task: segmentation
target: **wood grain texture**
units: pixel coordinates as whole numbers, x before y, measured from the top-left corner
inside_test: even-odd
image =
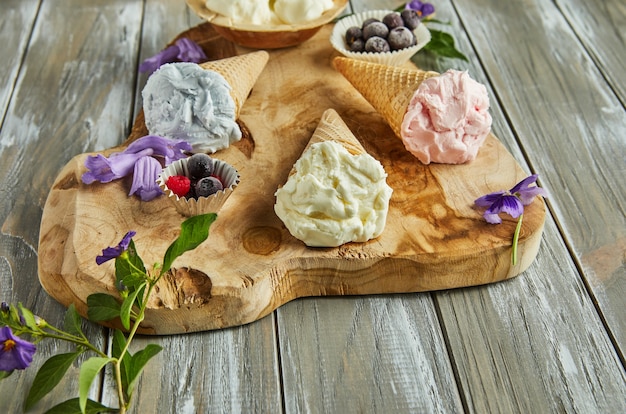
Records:
[[[623,218],[623,115],[618,109],[623,100],[623,4],[619,0],[582,2],[577,0],[499,2],[451,0],[435,2],[438,17],[453,24],[441,28],[454,33],[471,64],[419,54],[415,60],[424,69],[469,68],[472,76],[485,83],[493,99],[494,133],[525,170],[540,172],[540,182],[552,191],[548,203],[558,220],[548,218],[537,260],[522,276],[498,284],[433,293],[300,299],[287,304],[258,322],[235,328],[176,336],[139,338],[135,350],[155,341],[166,349],[148,365],[134,395],[134,412],[576,412],[625,413],[624,366],[611,342],[616,326],[623,326],[624,269]],[[138,106],[145,75],[130,79],[138,62],[162,48],[175,35],[199,22],[180,0],[123,0],[82,2],[76,0],[0,1],[0,34],[16,40],[25,64],[7,59],[0,63],[0,78],[7,72],[14,91],[0,133],[0,221],[0,300],[21,301],[52,322],[61,322],[65,308],[44,293],[37,280],[37,238],[43,203],[59,170],[76,154],[117,146],[126,136]],[[45,358],[67,348],[52,342],[40,344],[33,367],[0,382],[0,412],[20,412],[23,397],[16,391],[27,387]],[[18,3],[19,9],[41,3],[31,40],[28,30],[6,19],[5,5]],[[32,412],[42,412],[57,401],[78,395],[76,367],[70,377]],[[110,371],[92,392],[93,397],[114,405]],[[398,7],[402,1],[351,0],[356,10]],[[87,335],[105,350],[107,331],[89,323]],[[96,82],[89,83],[87,66],[114,61],[97,72]],[[572,139],[577,148],[574,152],[565,145]],[[139,54],[136,31],[142,30]],[[612,328],[607,334],[603,321]]]
[[[280,339],[286,412],[362,413],[367,412],[388,413],[392,412],[411,413],[451,413],[463,411],[461,399],[430,294],[423,294],[345,298],[341,297],[297,300],[278,309],[278,330]]]
[[[39,10],[37,2],[24,1],[15,9],[16,2],[2,2],[0,17],[3,39],[13,39],[12,43],[2,43],[20,49],[10,51],[13,61],[4,54],[2,64],[17,79],[2,78],[15,85],[0,133],[0,219],[2,226],[0,237],[0,300],[13,303],[21,302],[55,326],[62,326],[65,309],[38,288],[37,273],[37,241],[41,214],[48,189],[59,169],[76,153],[99,145],[107,147],[124,135],[130,108],[123,114],[124,103],[130,101],[132,79],[121,80],[121,73],[127,73],[135,62],[138,29],[141,21],[141,2],[118,1],[73,1],[55,2],[43,1]],[[72,349],[66,344],[50,341],[37,344],[38,350],[30,369],[14,373],[10,378],[0,381],[0,413],[21,413],[24,398],[39,368],[49,356]],[[69,375],[63,379],[56,390],[33,409],[36,413],[78,395],[78,368],[73,366]],[[105,349],[106,337],[101,327],[86,324],[85,333],[95,345]],[[90,395],[97,400],[102,381],[98,379]],[[28,10],[39,13],[39,19],[20,14]],[[31,32],[28,21],[35,22]],[[103,43],[113,47],[102,48]]]
[[[505,5],[494,1],[454,1],[474,43],[481,52],[481,60],[512,125],[532,165],[551,194],[550,203],[583,271],[583,276],[602,312],[611,334],[617,342],[623,359],[626,342],[626,320],[623,316],[626,294],[626,186],[621,184],[626,170],[626,111],[598,68],[555,5],[538,1],[531,4],[513,3]],[[496,24],[507,28],[500,37],[488,36],[488,30]],[[507,88],[512,81],[525,86],[521,88]],[[516,19],[503,18],[514,15],[522,16]],[[516,65],[507,64],[516,60]]]
[[[591,2],[580,0],[557,0],[556,4],[567,20],[576,34],[584,45],[586,50],[604,76],[606,81],[617,95],[623,106],[626,106],[626,73],[619,68],[626,67],[626,3],[620,0],[613,0],[601,2]]]
[[[186,414],[227,412],[256,413],[280,413],[282,403],[275,323],[274,315],[270,315],[256,323],[240,327],[188,335],[139,337],[134,344],[138,350],[150,343],[155,343],[163,347],[164,351],[150,362],[138,383],[132,406],[133,413],[175,413]],[[148,0],[145,5],[144,20],[149,23],[142,25],[140,61],[156,53],[178,34],[200,23],[199,19],[191,12],[183,1]],[[217,38],[208,38],[203,35],[201,39],[192,39],[199,42],[205,41],[214,44],[215,48],[206,51],[211,60],[233,55],[234,51],[232,44]],[[116,391],[109,375],[103,394],[104,403],[114,405],[116,400]],[[141,106],[141,90],[147,78],[146,74],[139,74],[135,100],[136,116]]]
[[[26,1],[16,0],[5,0],[2,5],[2,9],[3,17],[0,23],[0,54],[4,57],[0,63],[0,120],[4,118],[4,115],[10,99],[15,81],[30,37],[29,35],[32,29],[37,12],[39,0],[30,0]]]
[[[241,176],[241,182],[218,214],[218,221],[211,227],[210,240],[178,260],[175,269],[162,280],[154,294],[143,327],[144,333],[165,334],[221,328],[251,322],[268,314],[281,305],[297,297],[426,291],[489,283],[517,276],[532,263],[540,243],[545,211],[540,198],[526,208],[519,244],[519,263],[511,266],[511,241],[517,220],[507,220],[501,226],[487,224],[473,201],[483,194],[509,188],[527,175],[494,136],[489,136],[475,161],[460,165],[435,164],[426,166],[407,153],[399,139],[344,78],[329,65],[335,53],[328,43],[330,25],[300,47],[270,52],[270,59],[242,110],[240,119],[249,131],[245,140],[213,156],[234,166]],[[95,234],[113,244],[129,229],[136,230],[135,245],[146,264],[158,262],[179,230],[182,219],[165,196],[146,203],[128,195],[128,180],[86,186],[79,181],[84,171],[84,153],[69,162],[53,185],[44,210],[39,247],[40,280],[45,289],[63,304],[75,303],[80,313],[86,314],[86,297],[95,292],[115,292],[114,263],[98,266],[92,258],[100,252],[89,242]],[[333,249],[310,249],[289,234],[273,211],[276,189],[283,184],[296,159],[300,156],[324,110],[334,107],[355,130],[354,134],[384,167],[393,191],[386,226],[381,236],[366,243],[349,243]],[[252,148],[249,153],[242,150],[242,144]],[[243,206],[255,206],[253,212]],[[308,70],[306,78],[299,75]]]

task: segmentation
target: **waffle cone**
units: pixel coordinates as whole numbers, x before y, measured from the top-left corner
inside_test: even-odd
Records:
[[[350,154],[355,155],[365,154],[366,152],[364,148],[345,123],[337,112],[333,109],[327,109],[323,114],[313,134],[303,152],[303,154],[314,144],[329,141],[333,141],[342,145]],[[295,173],[295,169],[291,169],[290,176]]]
[[[423,80],[439,75],[439,73],[391,66],[341,57],[336,57],[333,61],[334,68],[341,73],[374,108],[385,120],[397,136],[401,137],[401,125],[409,103],[415,92]]]
[[[235,103],[236,113],[236,117],[238,118],[242,107],[249,95],[260,74],[263,70],[269,58],[269,54],[265,51],[256,51],[250,53],[214,61],[206,62],[199,65],[205,69],[212,70],[223,76],[232,88],[230,93]]]

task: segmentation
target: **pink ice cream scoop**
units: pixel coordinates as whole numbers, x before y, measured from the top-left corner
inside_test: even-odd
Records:
[[[413,95],[404,116],[401,128],[401,137],[407,150],[425,164],[432,163],[461,164],[475,159],[479,150],[491,128],[492,118],[489,112],[489,99],[485,86],[472,79],[466,71],[449,70],[441,75],[424,80]]]

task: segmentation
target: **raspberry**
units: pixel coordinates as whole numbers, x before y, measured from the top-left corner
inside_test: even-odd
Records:
[[[179,176],[170,176],[166,182],[166,186],[175,194],[179,197],[184,197],[188,194],[191,187],[191,183],[189,178],[185,176]]]

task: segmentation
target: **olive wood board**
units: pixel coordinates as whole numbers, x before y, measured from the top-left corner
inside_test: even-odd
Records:
[[[420,292],[474,286],[500,281],[519,275],[536,259],[546,214],[545,203],[539,198],[526,208],[519,243],[519,261],[514,267],[511,261],[512,238],[517,221],[507,216],[500,225],[487,224],[474,204],[475,198],[490,192],[508,189],[527,175],[496,137],[490,133],[475,160],[462,165],[422,164],[408,152],[384,121],[350,84],[332,68],[332,59],[338,54],[329,46],[330,24],[312,38],[297,47],[269,51],[270,59],[243,107],[239,120],[244,136],[240,142],[212,155],[235,166],[241,175],[241,182],[219,212],[208,237],[199,247],[180,256],[156,287],[139,331],[145,334],[173,334],[218,329],[257,321],[288,301],[307,296],[360,295]],[[127,231],[136,230],[135,247],[146,264],[161,263],[167,247],[178,235],[183,218],[164,196],[146,203],[129,195],[130,179],[86,185],[81,182],[86,156],[94,154],[80,154],[71,159],[58,175],[47,198],[41,222],[39,246],[39,278],[44,289],[64,306],[74,304],[81,315],[86,316],[86,299],[91,293],[104,292],[116,295],[113,260],[98,267],[94,259],[106,247],[116,245]],[[309,140],[324,110],[334,108],[370,154],[381,162],[388,175],[387,182],[393,189],[386,226],[380,237],[364,243],[350,243],[334,248],[309,248],[292,236],[274,213],[275,191],[282,184]],[[211,60],[251,52],[219,37],[207,22],[180,34],[198,41]],[[140,112],[127,140],[121,146],[101,152],[111,154],[147,132]],[[119,327],[115,320],[104,325]]]

